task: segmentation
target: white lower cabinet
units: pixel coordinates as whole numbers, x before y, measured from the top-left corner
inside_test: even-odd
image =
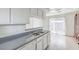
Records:
[[[45,34],[41,36],[35,40],[34,40],[31,42],[30,42],[18,49],[16,50],[45,50],[50,43],[49,33]]]
[[[47,44],[50,45],[50,32],[47,33],[47,37],[48,41]]]
[[[42,40],[41,40],[37,42],[37,50],[42,50],[43,48]]]
[[[29,43],[28,43],[20,48],[16,50],[35,50],[36,48],[36,40],[33,41]]]
[[[48,45],[48,34],[45,34],[43,37],[43,49],[46,49]]]
[[[46,49],[48,45],[48,40],[49,42],[48,38],[48,34],[49,33],[45,34],[39,38],[37,40],[37,50],[45,50]]]

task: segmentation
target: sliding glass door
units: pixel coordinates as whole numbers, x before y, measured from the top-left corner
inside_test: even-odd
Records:
[[[53,33],[61,34],[65,35],[65,19],[63,18],[51,18],[49,21],[50,31]]]

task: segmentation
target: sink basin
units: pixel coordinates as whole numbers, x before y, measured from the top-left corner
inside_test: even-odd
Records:
[[[32,34],[32,35],[36,36],[41,34],[45,32],[37,32]]]
[[[32,35],[36,36],[41,34],[37,33],[33,33]]]

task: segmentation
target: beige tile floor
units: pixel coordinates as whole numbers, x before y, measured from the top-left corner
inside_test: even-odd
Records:
[[[51,40],[50,45],[48,49],[49,50],[78,50],[79,49],[79,45],[76,43],[78,43],[73,37],[63,36],[65,35],[55,34],[51,33]]]

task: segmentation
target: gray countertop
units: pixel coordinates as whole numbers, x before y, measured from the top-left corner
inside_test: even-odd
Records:
[[[35,40],[40,37],[48,33],[50,31],[45,31],[45,32],[40,34],[40,35],[35,36],[33,35],[29,35],[28,39],[25,41],[27,42],[22,45],[14,49],[15,50],[25,45],[26,44],[27,44],[33,41],[34,40]]]
[[[48,31],[44,31],[44,33],[39,34],[41,35],[36,36],[32,35],[33,33],[33,32],[37,31],[35,30],[36,31],[25,32],[18,34],[13,35],[0,38],[0,50],[14,50],[30,42],[34,40],[47,33],[48,33]],[[39,32],[41,30],[36,30]]]

